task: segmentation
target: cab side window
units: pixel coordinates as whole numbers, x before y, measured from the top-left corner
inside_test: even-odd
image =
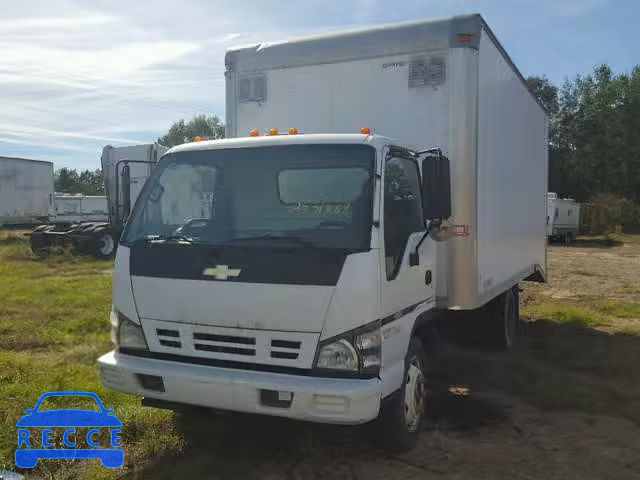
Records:
[[[417,163],[410,158],[398,157],[389,157],[385,163],[384,196],[384,234],[386,275],[388,280],[393,279],[396,275],[405,250],[408,238],[412,233],[424,231],[424,225],[421,202],[420,181]]]

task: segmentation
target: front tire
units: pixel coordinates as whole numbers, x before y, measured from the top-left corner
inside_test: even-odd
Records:
[[[413,336],[410,341],[408,350],[405,359],[405,368],[402,386],[398,392],[386,400],[377,419],[374,424],[376,442],[385,449],[399,452],[411,450],[417,445],[421,424],[424,417],[426,397],[426,376],[425,372],[426,356],[419,338]]]

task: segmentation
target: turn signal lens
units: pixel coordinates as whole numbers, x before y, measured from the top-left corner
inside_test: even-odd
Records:
[[[360,133],[364,135],[370,135],[371,133],[371,129],[368,127],[363,127],[360,129]]]
[[[290,135],[294,135],[298,134],[298,129],[294,127],[288,129],[288,134]]]
[[[260,132],[256,129],[254,129],[250,131],[249,135],[253,137],[255,137],[260,136]]]
[[[272,136],[279,135],[279,133],[278,129],[274,128],[272,128],[271,130],[270,128],[268,135]]]

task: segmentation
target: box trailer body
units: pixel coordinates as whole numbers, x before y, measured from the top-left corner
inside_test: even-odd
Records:
[[[550,192],[547,195],[547,235],[550,241],[561,240],[570,243],[579,232],[580,220],[580,214],[581,204],[570,198],[559,198],[556,193]]]
[[[475,309],[509,285],[537,272],[543,275],[546,269],[545,202],[547,179],[547,117],[520,74],[479,15],[442,21],[413,23],[271,45],[263,44],[232,51],[227,54],[227,136],[246,136],[252,129],[285,131],[292,126],[305,133],[353,133],[366,126],[402,145],[418,150],[438,145],[451,162],[453,224],[466,226],[468,236],[447,242],[438,253],[440,277],[437,291],[440,306],[451,308]]]
[[[31,232],[31,247],[34,252],[39,253],[50,251],[52,247],[72,247],[78,251],[104,258],[111,258],[114,254],[121,234],[133,204],[158,160],[168,149],[156,143],[151,144],[117,147],[107,146],[103,148],[101,161],[106,196],[81,196],[65,195],[57,197],[56,211],[48,223],[39,225]]]
[[[53,212],[53,196],[54,192],[53,181],[53,166],[51,162],[9,157],[0,157],[0,225],[32,225],[48,218]]]
[[[376,28],[232,50],[226,56],[227,135],[229,139],[176,146],[166,154],[139,195],[116,255],[111,323],[116,348],[99,359],[102,382],[111,388],[143,396],[147,405],[168,406],[180,403],[330,423],[355,424],[377,419],[385,438],[404,448],[414,443],[424,411],[424,345],[434,319],[460,317],[457,310],[473,310],[508,348],[516,331],[518,283],[526,279],[544,281],[546,266],[547,117],[526,84],[480,16],[473,16]]]

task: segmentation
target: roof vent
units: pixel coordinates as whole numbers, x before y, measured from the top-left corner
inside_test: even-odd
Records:
[[[446,70],[445,59],[441,57],[434,57],[430,59],[424,58],[415,58],[410,61],[408,83],[409,88],[429,86],[435,86],[444,84],[446,80]]]
[[[255,76],[248,76],[240,77],[238,81],[238,101],[242,103],[251,102],[264,102],[266,99],[266,92],[267,84],[265,75],[259,75]]]

